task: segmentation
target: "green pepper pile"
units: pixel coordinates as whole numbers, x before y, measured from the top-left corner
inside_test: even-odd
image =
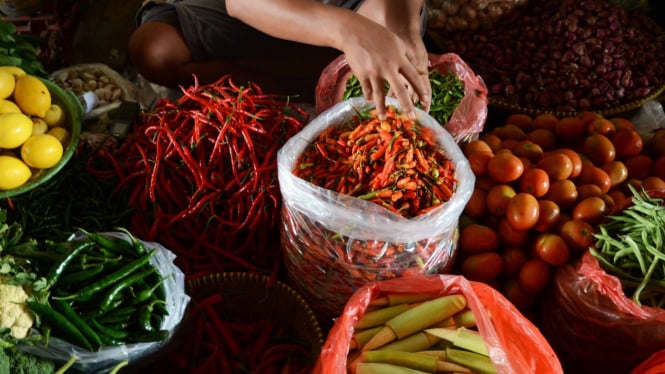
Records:
[[[161,330],[161,324],[167,313],[165,290],[163,284],[164,278],[150,261],[156,250],[147,247],[123,228],[117,229],[126,234],[127,238],[107,236],[103,234],[83,231],[85,235],[68,241],[45,241],[37,246],[12,247],[8,253],[18,258],[29,261],[38,274],[45,274],[46,289],[50,292],[46,300],[29,300],[27,304],[37,317],[37,326],[48,344],[48,337],[53,336],[91,351],[97,351],[100,347],[142,342],[159,341],[168,337],[168,331]]]
[[[464,97],[465,93],[464,87],[464,82],[455,74],[451,72],[444,74],[434,69],[429,71],[429,75],[432,92],[432,98],[429,113],[439,123],[443,125],[449,122],[453,114]],[[343,95],[344,100],[354,97],[359,97],[363,96],[362,89],[356,75],[351,75],[347,81]],[[389,92],[389,85],[386,84],[386,92]]]

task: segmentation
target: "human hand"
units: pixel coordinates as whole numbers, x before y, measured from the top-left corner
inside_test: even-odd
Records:
[[[396,97],[405,113],[411,118],[416,119],[414,97],[425,108],[429,108],[431,97],[431,89],[428,78],[427,55],[425,49],[408,45],[399,36],[383,26],[371,21],[349,25],[349,32],[342,48],[349,66],[359,81],[365,98],[374,102],[379,119],[385,119],[385,85],[389,83],[391,94]]]

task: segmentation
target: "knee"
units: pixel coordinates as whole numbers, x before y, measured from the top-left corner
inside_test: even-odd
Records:
[[[159,81],[173,73],[175,69],[189,61],[189,52],[184,42],[180,41],[173,37],[173,33],[165,33],[157,32],[149,27],[142,26],[131,35],[128,44],[128,50],[131,61],[137,70],[149,80]]]

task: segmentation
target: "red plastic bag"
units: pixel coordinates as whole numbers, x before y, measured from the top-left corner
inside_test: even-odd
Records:
[[[628,373],[634,367],[665,346],[665,310],[646,306],[640,307],[625,295],[618,278],[605,272],[600,266],[598,261],[588,250],[576,265],[566,265],[557,269],[553,285],[548,294],[543,300],[541,326],[543,332],[558,355],[567,373]]]
[[[633,369],[630,374],[665,374],[665,349],[662,349],[651,356],[646,360]]]
[[[345,374],[348,351],[355,324],[364,313],[372,299],[383,292],[400,293],[436,293],[440,295],[461,294],[465,296],[468,306],[474,313],[479,331],[489,350],[491,359],[500,374],[546,373],[551,374],[563,373],[559,360],[547,341],[536,327],[525,317],[498,291],[483,283],[470,281],[460,275],[419,275],[371,283],[359,288],[349,299],[344,310],[331,329],[312,374]]]
[[[443,74],[454,72],[459,79],[464,83],[465,94],[460,103],[447,124],[442,124],[457,142],[472,139],[483,130],[488,112],[488,106],[487,88],[481,77],[476,75],[468,65],[456,53],[438,54],[429,54],[429,69],[438,71]],[[320,76],[316,89],[316,111],[317,115],[336,104],[342,101],[347,81],[352,74],[344,55],[340,55],[325,68]]]
[[[543,300],[541,312],[541,329],[557,353],[568,374],[596,372],[624,374],[665,346],[665,309],[638,305],[625,295],[619,278],[606,272],[595,257],[588,251],[575,263],[558,268],[551,286]],[[649,196],[656,198],[665,198],[665,190],[648,190]],[[630,205],[629,201],[618,209],[624,209]]]

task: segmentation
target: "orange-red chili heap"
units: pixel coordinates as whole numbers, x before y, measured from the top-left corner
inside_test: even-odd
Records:
[[[448,201],[452,196],[456,182],[454,165],[446,156],[442,148],[436,144],[431,130],[397,112],[396,107],[388,106],[387,111],[387,119],[383,121],[378,120],[374,109],[366,113],[360,113],[339,126],[332,126],[322,132],[305,150],[301,156],[293,174],[318,186],[379,204],[396,213],[408,218],[419,216]]]

